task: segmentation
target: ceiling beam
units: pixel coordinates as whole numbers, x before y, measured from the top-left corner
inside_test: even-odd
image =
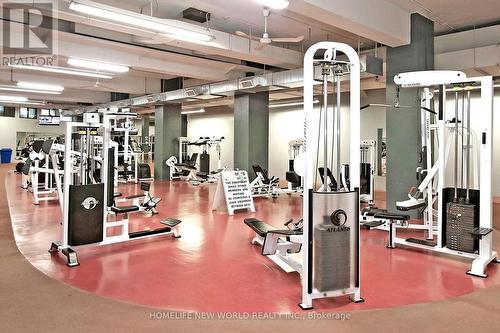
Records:
[[[296,0],[290,2],[288,10],[304,16],[310,17],[320,22],[329,24],[365,38],[393,47],[409,44],[410,40],[410,12],[386,0],[369,1],[363,0]]]

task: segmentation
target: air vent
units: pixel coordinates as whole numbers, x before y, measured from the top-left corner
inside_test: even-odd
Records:
[[[195,90],[195,89],[190,88],[186,88],[184,91],[186,96],[189,97],[194,97],[198,95],[198,94]]]
[[[267,83],[266,79],[262,77],[254,77],[252,78],[243,78],[239,80],[239,89],[249,89],[254,88],[258,86],[265,86]]]
[[[191,7],[189,8],[184,10],[183,13],[183,18],[186,19],[197,22],[202,23],[206,23],[204,22],[210,21],[210,13]]]

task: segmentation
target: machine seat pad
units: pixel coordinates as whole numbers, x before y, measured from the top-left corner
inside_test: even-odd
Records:
[[[171,218],[166,218],[166,219],[160,222],[160,223],[165,225],[169,227],[174,227],[181,223],[182,221],[177,219]]]
[[[278,229],[264,222],[254,218],[248,218],[244,220],[244,223],[250,227],[251,229],[255,231],[255,233],[261,237],[265,237],[268,232],[278,230]]]
[[[111,210],[116,214],[123,214],[136,211],[139,211],[139,207],[137,206],[131,205],[133,206],[115,206],[111,207]]]
[[[175,165],[175,166],[183,168],[192,170],[196,170],[196,167],[192,165],[184,163],[178,163],[176,164]]]
[[[382,212],[384,213],[378,213],[373,216],[376,218],[381,218],[385,219],[394,220],[404,221],[409,220],[410,216],[409,215],[394,213],[386,212]]]

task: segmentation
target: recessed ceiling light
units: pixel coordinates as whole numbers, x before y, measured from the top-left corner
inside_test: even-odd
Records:
[[[126,66],[107,63],[89,60],[73,58],[69,58],[67,62],[68,65],[92,70],[109,72],[120,73],[124,73],[129,71],[129,67]]]
[[[205,111],[205,110],[203,107],[202,109],[196,110],[190,110],[182,111],[181,114],[185,114],[183,115],[189,114],[204,113]]]
[[[17,82],[17,86],[21,88],[31,89],[38,90],[49,91],[60,92],[64,91],[64,87],[57,85],[48,84],[42,83],[29,82],[23,81],[19,81],[21,82]]]
[[[171,35],[175,38],[179,37],[179,39],[188,38],[194,41],[205,42],[213,41],[214,37],[207,29],[175,20],[161,19],[125,10],[119,8],[85,0],[76,0],[71,2],[69,8],[75,11],[107,20],[117,22],[124,25],[132,26],[163,34]]]
[[[273,104],[269,105],[269,108],[285,107],[292,106],[299,106],[304,104],[303,101],[299,101],[297,102],[291,102],[287,103]],[[315,104],[319,103],[319,100],[315,99],[313,102],[313,104]]]
[[[17,102],[27,102],[28,100],[28,98],[21,96],[14,96],[0,95],[0,101]]]
[[[61,92],[59,91],[49,91],[36,89],[32,89],[22,88],[17,86],[1,85],[0,86],[0,91],[8,91],[19,92],[30,93],[49,94],[61,94]]]
[[[108,74],[95,72],[91,71],[81,70],[71,68],[54,66],[39,66],[33,65],[13,64],[9,64],[9,67],[19,69],[33,70],[37,71],[50,72],[62,74],[81,76],[88,77],[92,77],[106,79],[110,79],[113,77]]]

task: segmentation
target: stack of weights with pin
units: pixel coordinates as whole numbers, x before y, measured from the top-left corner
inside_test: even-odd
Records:
[[[466,133],[467,141],[465,148],[466,153],[465,174],[466,181],[465,199],[461,190],[459,195],[458,184],[458,176],[459,144],[458,140],[459,134],[459,120],[458,118],[459,92],[455,90],[455,120],[454,135],[455,143],[454,174],[454,194],[453,201],[447,203],[446,238],[446,245],[449,249],[463,252],[474,253],[474,240],[470,233],[475,229],[476,211],[476,205],[470,203],[470,152],[471,148],[470,117],[470,90],[467,91],[467,128],[464,127],[464,111],[465,107],[464,98],[464,89],[462,89],[462,119],[461,123],[462,141],[462,148],[464,148],[464,137]],[[463,181],[464,168],[462,162],[462,183]]]

